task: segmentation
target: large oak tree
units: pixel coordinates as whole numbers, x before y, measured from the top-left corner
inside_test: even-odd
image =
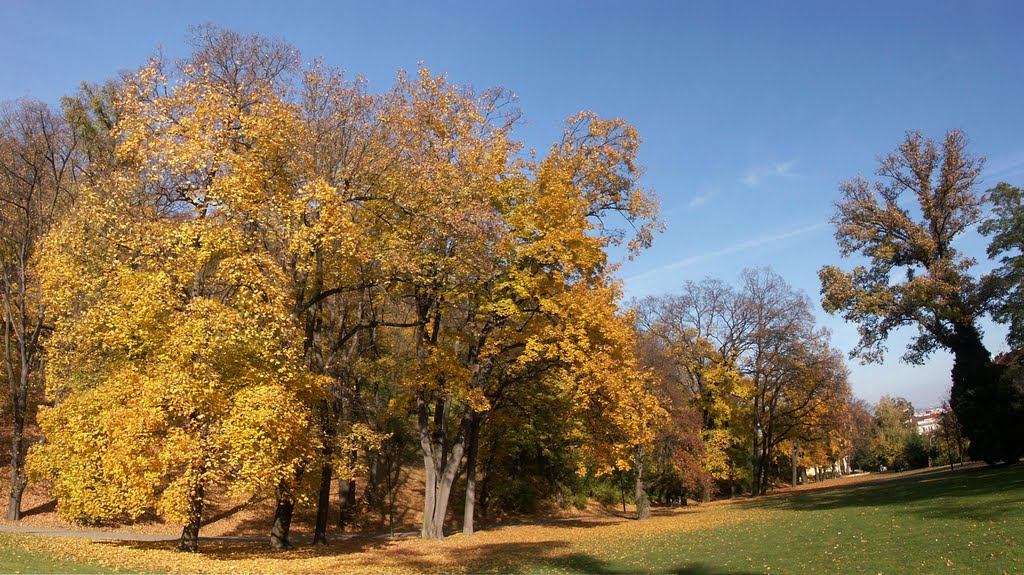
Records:
[[[971,441],[972,456],[988,461],[1017,461],[1024,448],[1016,422],[1019,389],[1001,377],[1001,369],[993,364],[978,327],[978,320],[989,312],[995,292],[992,282],[974,277],[970,271],[975,261],[953,247],[956,239],[981,221],[984,198],[975,187],[984,162],[968,153],[966,135],[954,129],[939,143],[911,131],[896,150],[881,159],[874,183],[858,177],[841,184],[842,199],[832,220],[842,256],[860,255],[867,263],[848,270],[826,265],[820,271],[824,309],[857,324],[861,342],[851,354],[867,361],[881,361],[888,335],[904,326],[916,327],[918,333],[902,359],[919,365],[938,347],[951,351],[954,358],[951,404]]]

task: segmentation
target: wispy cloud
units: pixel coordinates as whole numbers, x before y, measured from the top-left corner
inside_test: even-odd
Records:
[[[994,158],[987,164],[983,174],[986,183],[994,184],[998,181],[1008,179],[1011,177],[1024,174],[1024,150],[1020,150],[1015,153],[1000,157]]]
[[[695,208],[704,205],[716,195],[717,195],[717,191],[713,190],[709,190],[692,197],[688,204],[688,207]]]
[[[830,225],[826,221],[784,232],[751,238],[726,247],[686,257],[624,279],[628,283],[637,282],[648,278],[683,269],[696,264],[723,257],[732,254],[761,247],[822,229]]]
[[[751,188],[759,186],[761,182],[768,178],[787,177],[797,175],[792,171],[796,164],[795,160],[781,162],[776,162],[769,164],[751,166],[740,179],[740,182],[746,186]]]

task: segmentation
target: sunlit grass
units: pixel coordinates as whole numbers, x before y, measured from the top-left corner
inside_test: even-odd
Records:
[[[81,563],[57,559],[50,553],[45,551],[29,551],[18,545],[18,541],[24,541],[24,536],[20,537],[7,534],[0,534],[0,572],[5,573],[105,573],[112,572],[112,570],[95,565]]]

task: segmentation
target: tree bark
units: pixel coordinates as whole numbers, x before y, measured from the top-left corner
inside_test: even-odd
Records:
[[[190,552],[194,553],[199,551],[199,535],[201,524],[204,499],[204,487],[201,480],[197,479],[193,489],[189,507],[188,519],[183,528],[181,536],[177,545],[177,551]]]
[[[449,449],[445,449],[443,433],[432,434],[430,429],[426,403],[421,398],[419,402],[419,415],[418,419],[420,440],[425,469],[425,490],[423,523],[420,536],[427,539],[444,539],[444,523],[452,487],[460,465],[464,450],[468,412],[464,415],[454,442]],[[436,409],[442,409],[439,404]]]
[[[290,526],[295,504],[293,500],[282,492],[284,490],[279,490],[273,525],[271,530],[270,543],[271,548],[275,550],[283,550],[292,548],[289,539]]]
[[[330,494],[333,467],[330,462],[333,454],[332,447],[332,440],[337,435],[337,430],[334,424],[335,419],[331,411],[331,404],[325,400],[320,403],[321,417],[326,440],[323,445],[322,452],[324,464],[322,466],[314,538],[314,545],[325,545],[330,503]]]
[[[16,521],[22,518],[21,504],[23,493],[27,485],[27,477],[24,470],[23,418],[16,416],[12,440],[12,456],[9,492],[9,499],[6,517],[7,521]]]
[[[345,480],[342,478],[338,478],[341,503],[339,513],[337,528],[342,529],[351,521],[356,502],[356,479],[351,479]]]
[[[642,446],[637,446],[635,453],[635,498],[637,519],[642,520],[650,517],[650,509],[649,500],[643,484],[643,474],[644,466],[643,464],[644,450]]]
[[[322,466],[322,472],[319,491],[319,495],[314,537],[314,545],[325,545],[327,542],[326,533],[328,520],[330,501],[330,493],[332,477],[332,467],[329,463]]]
[[[795,443],[792,456],[792,479],[791,484],[795,487],[798,483],[798,463],[800,448],[800,443],[798,438]]]
[[[477,458],[479,443],[479,431],[484,415],[474,413],[470,424],[466,464],[466,471],[467,475],[463,523],[463,534],[470,535],[474,533],[474,522]]]

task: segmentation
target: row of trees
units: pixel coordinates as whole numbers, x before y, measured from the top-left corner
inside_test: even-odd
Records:
[[[46,440],[32,450],[28,470],[51,481],[62,514],[83,521],[131,520],[151,510],[184,525],[180,547],[195,551],[205,504],[213,492],[277,498],[271,544],[286,547],[294,505],[313,498],[318,504],[316,540],[325,540],[331,482],[340,477],[350,504],[366,451],[378,456],[411,418],[425,474],[423,537],[441,537],[454,483],[465,472],[465,530],[472,532],[479,441],[515,424],[500,414],[543,401],[565,427],[553,431],[574,467],[599,471],[626,466],[663,414],[635,357],[632,319],[621,312],[605,248],[624,243],[633,254],[649,243],[657,224],[655,199],[638,186],[637,133],[624,122],[582,113],[569,119],[563,136],[543,158],[524,154],[511,132],[520,115],[510,94],[498,88],[479,92],[422,69],[379,96],[320,63],[302,69],[297,51],[285,43],[206,26],[194,30],[192,56],[170,68],[158,59],[106,87],[87,86],[56,115],[40,103],[22,102],[5,110],[2,142],[6,363],[15,419],[9,516],[17,519],[26,478],[24,435],[31,387],[45,376],[47,405],[37,417]]]
[[[934,465],[951,465],[955,462],[963,463],[965,459],[965,441],[955,415],[947,405],[938,408],[933,429],[922,432],[917,423],[914,406],[907,399],[885,395],[871,410],[862,405],[855,408],[860,427],[857,433],[852,463],[857,468],[868,470],[884,468],[898,470],[919,468]]]
[[[638,303],[638,316],[644,356],[663,374],[662,380],[682,390],[685,404],[696,411],[702,440],[702,467],[713,479],[729,485],[732,493],[737,482],[749,483],[752,494],[765,494],[775,478],[789,478],[782,461],[793,462],[793,452],[799,443],[803,457],[796,462],[801,466],[830,465],[849,454],[853,429],[848,417],[851,395],[842,354],[830,346],[828,331],[815,326],[809,299],[768,269],[745,270],[736,288],[715,279],[686,283],[681,294],[646,298]]]

